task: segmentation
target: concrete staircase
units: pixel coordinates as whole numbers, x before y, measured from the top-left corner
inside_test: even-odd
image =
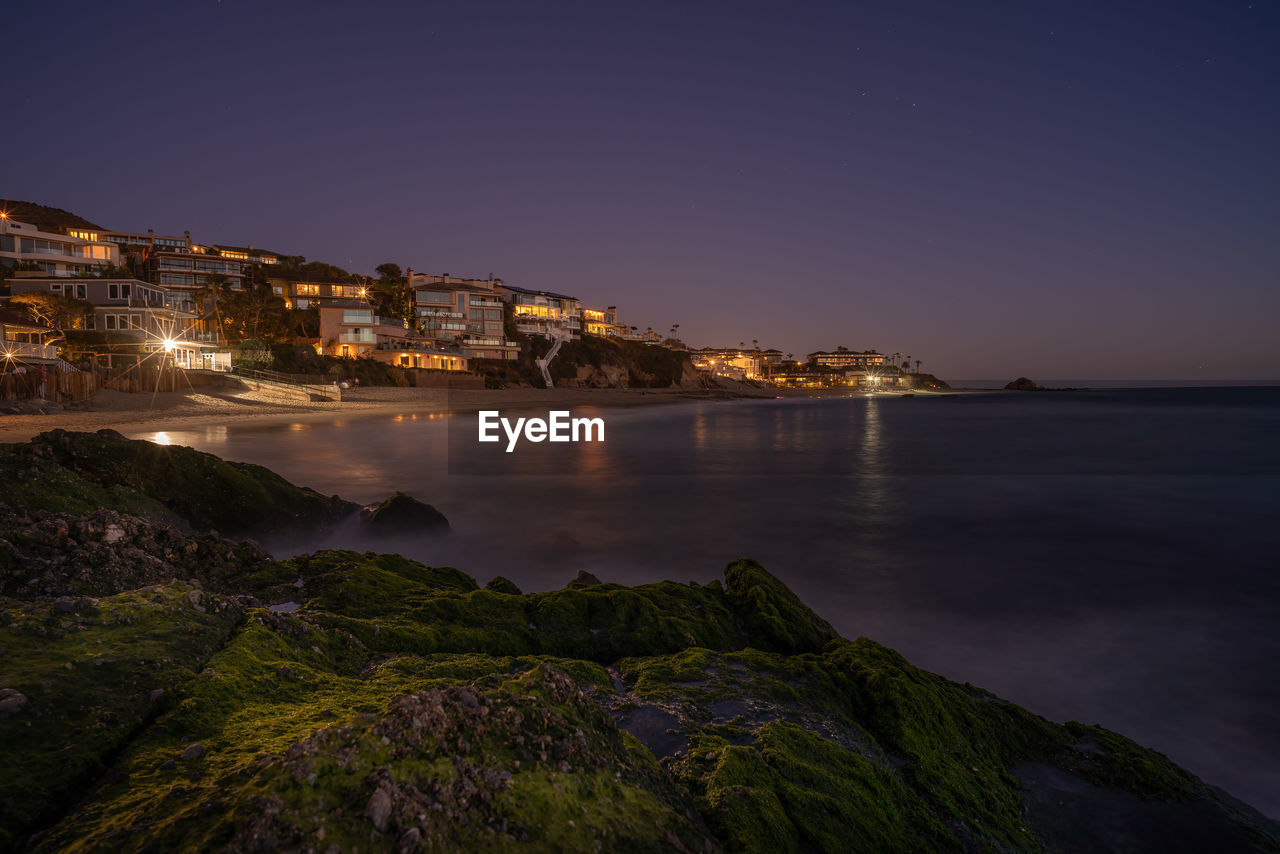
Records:
[[[288,375],[275,372],[236,368],[229,373],[238,380],[258,398],[265,400],[291,403],[325,401],[342,401],[342,392],[336,383],[306,383]]]

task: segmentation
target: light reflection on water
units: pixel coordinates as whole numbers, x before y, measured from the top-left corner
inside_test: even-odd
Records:
[[[400,551],[427,563],[457,566],[483,582],[500,573],[527,590],[559,588],[583,568],[609,581],[633,585],[663,579],[708,581],[737,556],[759,559],[848,637],[868,636],[899,649],[920,666],[991,689],[1050,717],[1103,723],[1155,747],[1273,815],[1280,813],[1280,586],[1271,556],[1279,551],[1275,398],[1238,397],[1220,400],[1115,391],[1098,396],[915,400],[871,398],[693,403],[609,411],[607,443],[543,449],[546,455],[471,458],[470,427],[459,417],[342,418],[271,426],[231,425],[144,435],[271,467],[295,483],[367,503],[401,490],[437,506],[450,519],[455,534],[435,540],[358,541],[348,529],[318,541],[267,544],[281,553],[332,546]]]

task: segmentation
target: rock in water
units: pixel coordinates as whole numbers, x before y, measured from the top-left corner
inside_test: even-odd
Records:
[[[1027,377],[1020,377],[1010,382],[1004,387],[1004,390],[1029,391],[1046,390],[1042,387]]]
[[[421,502],[402,492],[398,492],[391,497],[376,505],[370,505],[362,509],[361,518],[375,530],[385,534],[407,534],[425,532],[445,532],[451,528],[445,516],[432,506]]]

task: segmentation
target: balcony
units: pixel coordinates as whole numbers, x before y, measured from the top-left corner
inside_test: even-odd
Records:
[[[345,332],[339,334],[338,339],[340,343],[347,344],[375,344],[376,338],[371,334],[362,334]]]
[[[504,304],[501,300],[480,298],[471,298],[469,301],[469,305],[473,307],[482,307],[501,308]]]
[[[374,349],[379,351],[402,352],[439,352],[442,348],[435,346],[429,341],[388,340],[378,342]]]
[[[6,341],[0,346],[3,350],[4,355],[16,358],[31,358],[56,359],[58,356],[56,347],[39,343]]]

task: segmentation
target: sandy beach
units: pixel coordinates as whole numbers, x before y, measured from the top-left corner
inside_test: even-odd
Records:
[[[229,423],[305,422],[341,415],[368,416],[435,413],[484,407],[520,409],[551,407],[625,407],[715,399],[846,396],[863,393],[847,389],[760,389],[744,386],[734,389],[654,389],[516,388],[481,390],[456,390],[417,388],[372,388],[353,390],[340,402],[279,402],[222,389],[205,389],[147,394],[135,394],[103,389],[82,409],[36,414],[0,415],[0,442],[21,442],[50,429],[92,431],[107,428],[127,433],[162,427],[177,429]]]
[[[44,431],[59,428],[76,431],[92,431],[107,428],[126,433],[157,427],[179,428],[238,422],[295,422],[329,418],[338,415],[371,416],[419,413],[441,413],[460,408],[487,406],[511,408],[600,406],[617,407],[666,403],[740,395],[682,389],[629,390],[623,389],[541,389],[457,390],[414,388],[380,388],[359,391],[340,402],[322,401],[307,403],[263,400],[250,395],[201,390],[138,394],[101,390],[83,410],[0,416],[0,442],[23,442]]]

